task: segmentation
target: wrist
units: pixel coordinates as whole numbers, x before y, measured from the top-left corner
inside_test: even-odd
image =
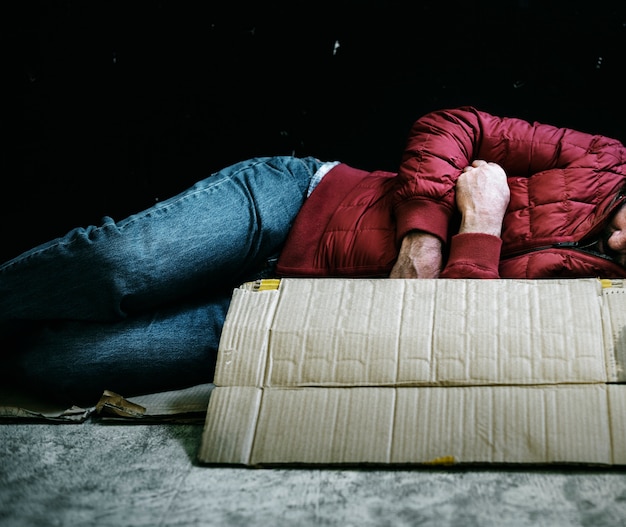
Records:
[[[459,230],[459,234],[473,233],[480,234],[485,234],[500,237],[502,228],[502,219],[500,216],[492,217],[488,214],[477,214],[467,211],[463,214]]]
[[[438,250],[441,249],[442,244],[441,240],[437,236],[421,231],[410,231],[403,237],[402,244],[404,245],[421,249],[426,249],[430,248]]]

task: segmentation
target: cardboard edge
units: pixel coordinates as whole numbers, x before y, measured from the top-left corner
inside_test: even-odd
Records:
[[[618,382],[622,383],[626,382],[626,290],[622,282],[610,282],[607,284],[605,280],[603,295],[603,328],[605,339],[605,347],[607,374],[608,382]]]
[[[214,380],[215,386],[230,386],[238,384],[248,386],[262,386],[265,378],[270,329],[279,296],[279,290],[268,290],[256,291],[242,288],[233,290],[231,303],[224,324],[219,345]],[[242,325],[246,328],[243,332]]]
[[[622,384],[608,385],[607,393],[608,401],[608,407],[610,418],[611,448],[613,457],[612,463],[617,466],[622,466],[626,465],[626,385]]]
[[[225,464],[246,465],[250,464],[252,448],[256,431],[259,411],[263,389],[255,387],[215,387],[211,393],[201,440],[201,444],[198,454],[198,462],[205,464]]]

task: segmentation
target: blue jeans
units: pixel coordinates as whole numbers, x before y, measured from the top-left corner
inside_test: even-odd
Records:
[[[106,388],[126,395],[184,386],[211,381],[221,330],[233,288],[243,282],[272,275],[276,261],[291,226],[304,201],[311,178],[322,163],[315,158],[270,157],[241,162],[217,172],[178,195],[118,222],[106,217],[101,225],[74,229],[64,236],[36,247],[0,266],[0,337],[13,346],[12,359],[27,379],[43,388],[73,397],[98,395]]]

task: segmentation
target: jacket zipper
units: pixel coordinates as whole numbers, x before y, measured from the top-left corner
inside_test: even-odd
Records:
[[[580,242],[561,242],[553,244],[536,247],[504,255],[502,259],[506,260],[531,253],[551,249],[570,249],[601,258],[608,261],[614,262],[613,258],[599,252],[587,248],[594,246],[598,241],[597,239],[590,243],[586,243],[582,246]]]

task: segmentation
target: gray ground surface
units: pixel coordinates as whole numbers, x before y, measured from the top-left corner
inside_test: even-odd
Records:
[[[203,425],[122,425],[88,421],[80,425],[0,424],[0,526],[150,526],[167,525],[274,526],[288,525],[367,526],[527,526],[626,526],[626,471],[576,468],[539,469],[495,468],[451,468],[386,470],[282,468],[262,469],[199,466],[196,460]]]

